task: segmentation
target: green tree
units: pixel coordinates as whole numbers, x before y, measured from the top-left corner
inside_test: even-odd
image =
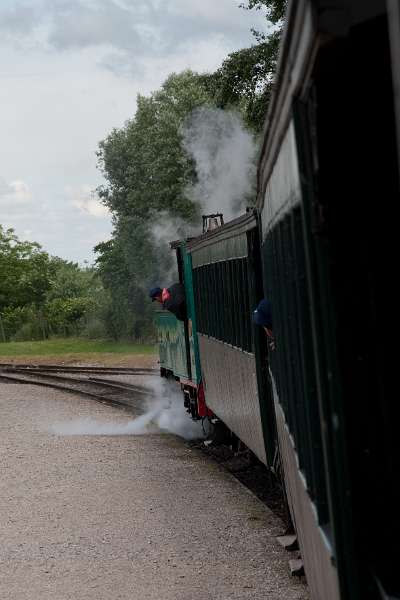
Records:
[[[112,212],[117,221],[133,214],[149,220],[159,211],[167,211],[170,216],[178,216],[191,221],[196,217],[196,206],[185,196],[185,186],[193,180],[194,174],[193,164],[182,148],[181,126],[185,119],[197,106],[214,103],[202,77],[190,71],[186,71],[182,73],[170,75],[161,88],[147,97],[138,95],[136,116],[120,129],[114,129],[108,137],[99,144],[98,156],[99,166],[108,184],[98,189],[100,197]]]
[[[167,252],[161,250],[154,234],[154,225],[161,219],[180,218],[185,222],[195,223],[198,218],[198,207],[186,196],[187,187],[195,182],[196,175],[193,162],[184,150],[182,142],[182,125],[195,108],[205,105],[239,109],[249,127],[258,133],[261,129],[272,90],[285,4],[285,0],[249,0],[241,7],[251,10],[264,9],[267,23],[266,32],[253,32],[257,41],[252,47],[230,54],[214,74],[199,75],[190,71],[170,75],[160,89],[147,97],[138,95],[136,116],[119,129],[115,129],[99,144],[98,163],[107,183],[98,190],[102,202],[112,211],[114,223],[113,239],[96,247],[98,269],[105,287],[111,296],[107,320],[110,332],[114,337],[127,336],[135,338],[142,337],[149,329],[150,307],[145,290],[152,284],[160,282],[159,276],[166,273],[169,267]]]
[[[111,296],[108,319],[110,333],[115,337],[143,338],[151,329],[151,309],[147,297],[147,288],[165,274],[170,266],[170,257],[165,248],[161,251],[155,233],[155,227],[161,219],[179,218],[187,222],[195,222],[198,217],[198,208],[187,196],[185,188],[195,180],[194,164],[183,149],[181,128],[188,115],[197,107],[214,103],[202,76],[189,71],[179,74],[171,74],[160,89],[148,97],[138,96],[136,116],[122,128],[113,130],[109,136],[99,144],[99,165],[105,177],[107,184],[99,189],[99,195],[112,212],[115,226],[112,240],[96,246],[98,268],[104,284]]]
[[[46,295],[46,301],[51,301],[52,299],[59,298],[65,299],[83,297],[95,297],[102,292],[103,288],[98,274],[94,268],[82,268],[76,263],[64,260],[58,257],[52,257],[51,260],[53,269],[50,284],[50,288]]]
[[[256,132],[261,132],[273,88],[280,39],[286,5],[286,0],[247,0],[247,3],[239,5],[247,10],[258,10],[265,9],[266,23],[266,32],[252,30],[257,43],[248,48],[231,53],[223,62],[221,67],[213,74],[204,76],[204,83],[218,106],[222,108],[238,107],[246,124]]]
[[[78,336],[83,328],[83,319],[96,310],[97,304],[95,298],[83,297],[73,297],[71,298],[56,298],[47,303],[45,307],[45,315],[49,329],[53,333],[60,333],[66,336],[73,334]]]
[[[66,261],[57,257],[50,257],[37,243],[21,241],[12,229],[6,230],[0,226],[0,341],[44,338],[51,334],[76,334],[81,332],[87,327],[89,319],[101,312],[103,307],[102,298],[105,294],[100,278],[94,269],[81,269],[78,264]]]
[[[250,10],[254,9],[258,10],[265,9],[266,13],[266,20],[274,24],[282,24],[285,14],[287,4],[287,0],[247,0],[247,2],[240,5],[243,9]]]
[[[91,319],[101,320],[105,293],[99,274],[92,268],[82,268],[76,263],[70,262],[57,257],[52,257],[53,271],[50,288],[46,295],[46,302],[44,306],[44,313],[50,333],[68,335],[82,333]]]
[[[13,229],[4,229],[0,224],[0,312],[6,307],[21,307],[28,304],[41,305],[44,301],[51,284],[51,277],[54,269],[49,255],[41,249],[40,245],[34,242],[22,241],[16,236]]]

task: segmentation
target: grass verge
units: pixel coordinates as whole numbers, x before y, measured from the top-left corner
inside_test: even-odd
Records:
[[[108,341],[83,340],[79,339],[69,338],[67,339],[54,339],[42,341],[0,343],[0,356],[7,356],[34,355],[38,356],[59,354],[96,353],[155,354],[155,345],[141,345]]]
[[[146,345],[107,341],[85,340],[73,338],[63,339],[56,339],[41,341],[0,343],[0,356],[2,360],[8,359],[12,362],[40,362],[44,360],[48,363],[58,362],[67,363],[89,363],[134,366],[139,362],[141,367],[147,363],[152,364],[156,359],[156,345]]]

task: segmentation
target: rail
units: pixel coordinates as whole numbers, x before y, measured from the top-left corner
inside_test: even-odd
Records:
[[[91,376],[85,378],[79,377],[80,374],[99,375],[122,375],[149,376],[157,374],[157,370],[151,369],[85,367],[75,367],[52,365],[17,365],[6,363],[0,363],[0,382],[16,383],[28,385],[36,385],[60,390],[69,393],[84,395],[104,404],[124,407],[135,412],[142,412],[145,398],[153,397],[152,391],[144,386],[123,381],[117,381]]]

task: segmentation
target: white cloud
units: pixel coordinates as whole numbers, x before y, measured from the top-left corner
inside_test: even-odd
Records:
[[[261,11],[245,11],[238,8],[239,0],[166,0],[162,2],[155,0],[122,2],[117,0],[43,0],[38,4],[28,0],[28,7],[17,0],[12,9],[0,9],[0,32],[18,47],[28,48],[34,46],[61,52],[96,48],[103,54],[99,64],[112,70],[116,67],[117,74],[133,74],[142,61],[149,59],[158,59],[173,54],[185,54],[187,46],[219,36],[224,38],[229,51],[236,49],[231,40],[236,39],[241,47],[251,38],[249,31],[252,26],[261,29],[267,24]]]
[[[27,239],[40,243],[45,250],[51,254],[82,263],[85,259],[94,262],[93,246],[110,238],[112,225],[110,218],[94,218],[88,211],[84,211],[72,205],[71,198],[64,194],[42,203],[31,203],[22,210],[22,205],[10,207],[5,211],[0,210],[0,223],[6,228],[13,228],[21,239]]]
[[[88,215],[99,218],[109,217],[110,215],[109,210],[99,200],[93,187],[88,185],[83,185],[75,189],[68,187],[66,189],[67,196],[68,196],[72,205]]]
[[[137,93],[146,95],[157,89],[170,73],[184,70],[211,71],[219,66],[228,53],[253,43],[250,26],[262,29],[262,18],[258,12],[238,9],[239,0],[63,0],[0,0],[0,71],[2,82],[0,89],[0,146],[1,164],[0,193],[0,223],[8,227],[14,227],[19,235],[40,242],[49,253],[80,262],[93,256],[92,247],[111,236],[112,220],[106,209],[90,191],[105,182],[96,166],[98,142],[135,115]]]
[[[30,202],[32,198],[32,195],[28,185],[25,182],[17,180],[7,183],[4,179],[0,178],[0,206],[4,208],[5,206],[9,206],[15,204],[25,204]]]
[[[237,31],[241,26],[240,20],[247,22],[249,14],[232,11],[233,0],[202,0],[200,3],[196,0],[170,0],[166,2],[168,12],[176,18],[183,17],[191,19],[201,19],[204,23],[208,23],[208,27],[214,29],[225,30],[229,27],[234,27]],[[235,9],[240,4],[237,1]]]

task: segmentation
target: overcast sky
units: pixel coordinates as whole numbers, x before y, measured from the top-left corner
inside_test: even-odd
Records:
[[[103,181],[96,167],[95,152],[99,141],[107,136],[113,127],[119,127],[135,113],[136,93],[146,94],[158,88],[169,74],[188,68],[201,72],[214,70],[230,52],[252,44],[251,26],[262,28],[260,12],[238,9],[239,0],[0,0],[0,223],[6,227],[13,227],[21,238],[38,241],[49,253],[71,260],[93,262],[92,248],[96,243],[110,238],[111,220],[105,208],[97,202],[93,190]]]

